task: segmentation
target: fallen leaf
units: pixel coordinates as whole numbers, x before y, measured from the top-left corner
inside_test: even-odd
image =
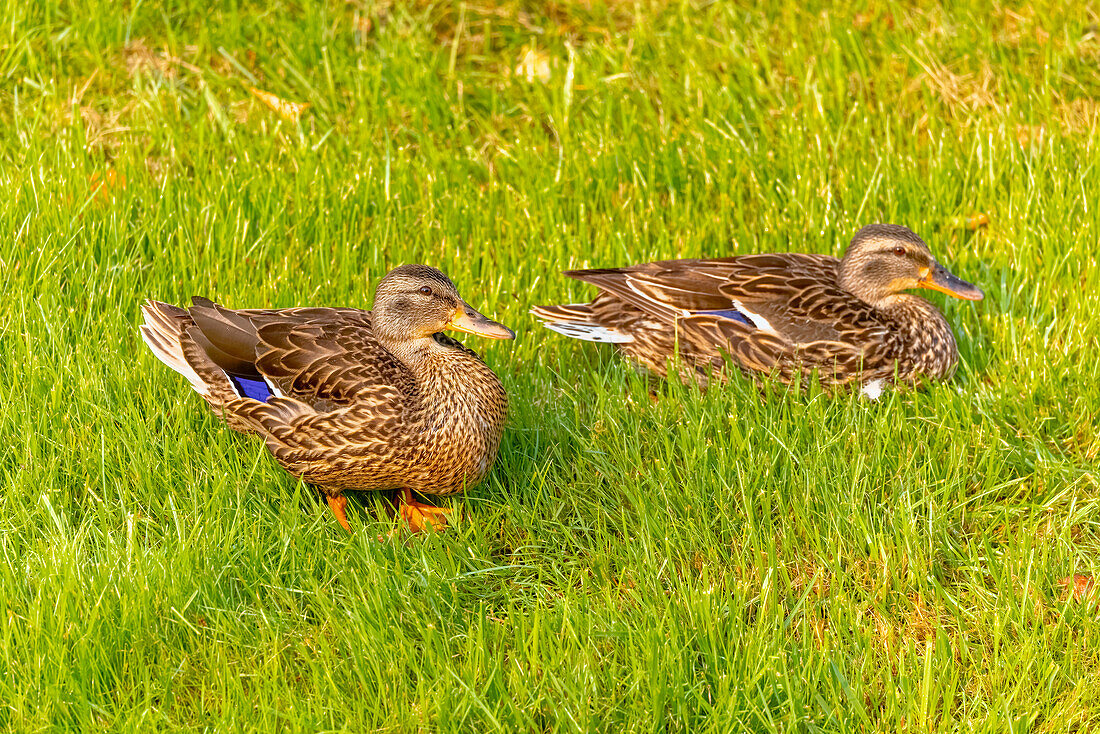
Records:
[[[1059,586],[1067,590],[1066,599],[1071,599],[1077,602],[1083,602],[1096,591],[1097,585],[1095,577],[1083,574],[1074,574],[1058,581]]]
[[[300,120],[302,113],[310,106],[309,103],[296,103],[285,100],[271,93],[252,87],[248,87],[251,94],[261,101],[270,109],[275,112],[285,120],[296,123]]]
[[[533,83],[537,79],[544,84],[550,80],[551,74],[549,54],[527,45],[521,54],[519,63],[515,68],[515,73],[526,78],[529,83]]]
[[[1025,147],[1031,144],[1037,144],[1041,143],[1046,134],[1046,129],[1045,125],[1028,125],[1020,124],[1016,126],[1016,137],[1019,144]]]
[[[975,212],[965,216],[957,217],[951,220],[953,225],[957,227],[963,227],[969,230],[973,231],[989,225],[990,219],[987,214],[980,212]]]
[[[126,188],[126,177],[121,174],[117,174],[114,169],[107,169],[101,176],[99,172],[93,172],[89,177],[89,187],[93,195],[98,201],[103,202],[109,201],[114,195],[114,191]]]
[[[865,30],[875,22],[891,31],[894,27],[894,20],[892,14],[886,13],[880,18],[868,13],[858,13],[852,17],[852,24],[856,29]]]
[[[973,213],[967,220],[966,227],[971,230],[975,230],[979,228],[988,226],[990,222],[989,216],[987,214],[978,212],[980,213]]]

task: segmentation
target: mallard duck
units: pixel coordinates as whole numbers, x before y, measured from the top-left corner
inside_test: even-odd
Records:
[[[902,291],[923,287],[968,300],[982,300],[982,290],[954,276],[934,258],[925,242],[908,227],[889,224],[872,224],[858,230],[842,259],[814,254],[759,254],[723,258],[662,261],[622,268],[567,271],[565,275],[597,286],[601,290],[592,303],[534,307],[532,311],[548,328],[573,338],[615,344],[624,354],[659,376],[666,376],[668,363],[678,351],[681,376],[705,384],[711,375],[720,375],[728,358],[750,376],[772,375],[783,382],[806,381],[815,370],[822,385],[829,387],[858,383],[872,399],[889,383],[915,384],[923,378],[946,379],[955,371],[959,355],[953,333],[940,311],[930,301]]]
[[[501,440],[508,402],[500,378],[471,350],[441,332],[447,328],[493,339],[514,339],[514,332],[476,311],[460,297],[453,283],[440,270],[420,265],[404,265],[389,272],[378,284],[371,312],[352,308],[308,308],[232,310],[198,297],[188,309],[150,300],[143,305],[142,337],[158,359],[183,376],[229,426],[242,432],[259,434],[278,463],[291,474],[319,487],[340,524],[349,532],[344,489],[399,489],[399,511],[413,531],[446,525],[445,509],[416,501],[411,492],[447,496],[482,481],[493,463]]]

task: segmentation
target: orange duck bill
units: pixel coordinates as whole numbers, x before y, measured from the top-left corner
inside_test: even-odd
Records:
[[[985,297],[983,291],[974,285],[957,277],[937,262],[933,267],[926,272],[918,281],[918,287],[942,292],[957,298],[975,301],[981,300]]]
[[[510,329],[488,318],[463,301],[460,305],[450,323],[448,328],[473,334],[492,339],[515,339],[515,333]]]

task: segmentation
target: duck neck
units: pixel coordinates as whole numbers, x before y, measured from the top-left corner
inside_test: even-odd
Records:
[[[389,343],[380,337],[379,342],[407,368],[415,380],[422,395],[437,395],[448,396],[456,392],[477,394],[481,390],[495,388],[501,384],[495,374],[471,351],[442,335],[432,335],[422,338]]]
[[[440,371],[441,364],[445,359],[443,352],[448,351],[435,339],[434,335],[426,337],[396,341],[387,339],[380,335],[376,334],[382,346],[407,368],[419,384],[423,385],[433,381],[433,377]]]
[[[897,293],[880,300],[873,304],[878,310],[892,317],[897,321],[924,328],[934,325],[939,330],[941,328],[949,330],[946,320],[934,304],[922,297],[908,293]]]
[[[949,324],[937,307],[922,297],[906,293],[892,295],[874,306],[894,323],[895,330],[902,338],[902,343],[906,344],[910,359],[920,363],[919,370],[932,377],[945,378],[954,372],[958,357],[957,344]]]
[[[484,444],[485,454],[479,454],[479,461],[489,454],[495,454],[501,438],[507,406],[507,397],[502,383],[495,373],[470,350],[441,334],[399,346],[393,353],[410,371],[416,383],[418,395],[406,406],[413,410],[425,433],[425,441],[450,440],[455,431],[475,437]],[[482,476],[488,466],[484,463],[469,469],[469,476]]]

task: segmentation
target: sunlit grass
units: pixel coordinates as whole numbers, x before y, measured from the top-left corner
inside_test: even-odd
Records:
[[[1075,4],[996,9],[861,3],[836,9],[791,3],[767,13],[731,4],[575,4],[179,3],[7,3],[0,35],[0,264],[6,286],[0,305],[0,551],[0,725],[13,730],[164,729],[580,731],[1086,731],[1100,725],[1100,634],[1095,606],[1067,602],[1060,578],[1100,572],[1100,346],[1096,134],[1100,110],[1100,38],[1095,14]],[[460,500],[468,520],[445,533],[395,545],[374,540],[390,523],[375,496],[353,497],[349,538],[312,491],[281,472],[258,443],[231,433],[138,340],[138,304],[148,296],[178,302],[203,294],[232,306],[369,305],[374,282],[390,267],[414,260],[443,268],[471,304],[520,332],[514,344],[468,341],[502,377],[511,395],[512,419],[491,479]],[[652,384],[607,351],[541,330],[526,309],[592,295],[558,270],[669,258],[787,250],[839,253],[859,226],[875,220],[912,226],[951,270],[986,290],[983,303],[941,302],[959,338],[962,363],[954,381],[877,402],[733,382],[721,391]],[[267,108],[251,88],[310,106],[296,119]]]

